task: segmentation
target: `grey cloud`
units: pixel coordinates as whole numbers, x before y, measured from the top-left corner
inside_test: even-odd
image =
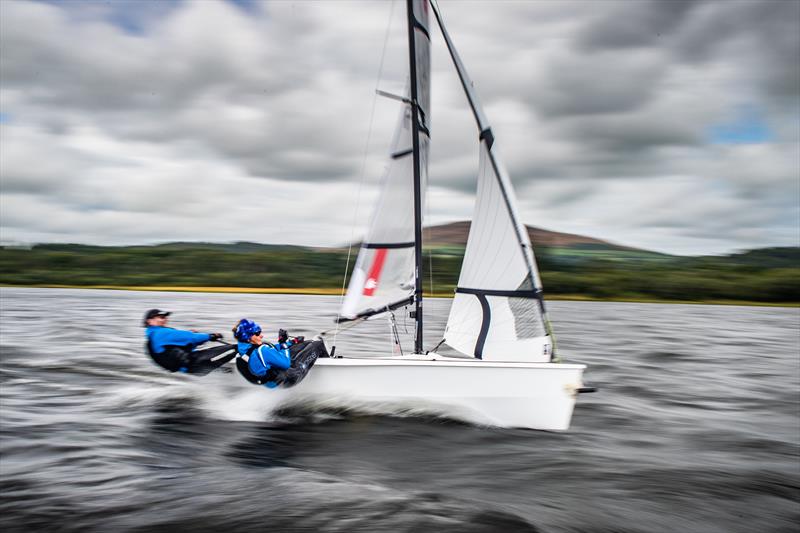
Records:
[[[25,87],[30,101],[48,105],[75,107],[90,111],[117,111],[123,109],[171,114],[192,105],[209,93],[235,100],[242,95],[281,92],[296,83],[283,76],[270,75],[256,66],[273,64],[281,52],[269,47],[265,50],[258,35],[271,28],[263,28],[231,6],[220,2],[188,2],[185,9],[160,22],[147,38],[115,31],[112,26],[93,24],[78,28],[68,25],[66,13],[56,7],[6,3],[0,40],[3,47],[2,75],[5,88]],[[231,35],[218,29],[226,27],[233,30]],[[24,24],[14,19],[25,19]]]
[[[277,206],[252,240],[272,241],[279,226],[285,236],[317,245],[327,230],[337,242],[348,242],[356,187],[364,165],[365,198],[374,196],[398,107],[378,104],[369,151],[363,153],[390,3],[266,2],[249,12],[225,2],[185,1],[157,13],[134,14],[108,2],[41,4],[0,0],[0,100],[4,117],[0,164],[3,231],[5,235],[77,236],[111,243],[179,239],[232,240],[244,221],[266,216],[261,208],[241,205],[241,190]],[[587,231],[593,235],[663,249],[693,246],[738,247],[771,232],[783,243],[798,212],[797,94],[798,4],[794,2],[705,2],[538,2],[443,3],[446,21],[481,97],[518,193],[526,222],[567,231]],[[470,216],[477,166],[474,125],[450,65],[435,62],[430,219],[453,220]],[[715,145],[708,128],[727,121],[741,104],[758,108],[775,139],[758,145]],[[399,93],[404,83],[403,25],[391,28],[380,87]],[[280,202],[300,197],[322,215],[295,220]],[[204,220],[202,215],[221,205],[239,207],[223,220]],[[434,35],[435,59],[448,58]],[[403,22],[401,1],[394,9],[394,23]],[[652,197],[671,199],[663,210]]]
[[[305,15],[261,22],[247,17],[234,7],[220,3],[193,2],[156,25],[148,34],[150,40],[114,31],[107,27],[90,27],[87,33],[74,30],[73,46],[64,47],[61,38],[68,17],[57,7],[12,4],[2,32],[4,49],[10,59],[3,62],[3,81],[7,88],[27,87],[26,100],[31,106],[58,106],[68,109],[80,109],[97,117],[97,125],[117,136],[156,142],[201,142],[219,156],[239,160],[251,175],[313,180],[345,179],[358,167],[353,157],[355,136],[330,136],[331,128],[351,129],[349,108],[330,108],[331,98],[348,92],[343,70],[350,75],[364,67],[352,68],[364,54],[348,39],[331,39],[333,32],[319,33],[316,9],[327,5],[297,6]],[[48,31],[34,31],[12,22],[14,15],[29,18],[29,25]],[[333,53],[342,52],[338,66],[330,65],[321,50]],[[225,111],[233,105],[251,112],[243,118]],[[279,15],[286,5],[268,4],[268,14]],[[287,55],[285,46],[292,46],[293,53]],[[67,130],[70,125],[61,123],[58,128]],[[43,118],[53,123],[59,118]]]
[[[627,158],[639,151],[655,147],[690,145],[697,145],[705,142],[705,133],[689,120],[682,120],[683,116],[660,116],[650,113],[638,113],[636,114],[626,114],[583,117],[579,120],[568,120],[560,122],[559,129],[571,138],[602,149],[604,153],[618,157]]]
[[[632,1],[618,1],[607,11],[600,13],[589,22],[577,38],[577,44],[585,53],[601,49],[615,49],[648,46],[652,46],[676,31],[690,13],[703,0],[672,0],[668,1],[650,0]]]
[[[707,61],[716,55],[734,55],[756,73],[758,86],[772,96],[782,99],[784,104],[797,109],[797,96],[800,92],[800,63],[797,59],[800,54],[800,33],[797,28],[800,17],[800,2],[775,0],[758,2],[718,2],[705,5],[681,31],[676,37],[673,48],[679,57],[692,61]]]
[[[703,0],[678,0],[664,1],[652,0],[632,2],[626,1],[617,3],[613,8],[589,20],[577,40],[578,47],[584,53],[595,53],[600,49],[609,49],[623,54],[627,48],[657,47],[671,54],[678,60],[692,62],[706,62],[722,55],[736,54],[739,60],[748,62],[750,67],[761,74],[759,84],[772,95],[797,102],[797,96],[800,91],[800,33],[796,30],[800,17],[800,3],[785,0],[747,1]]]
[[[540,112],[550,116],[567,115],[579,115],[620,112],[638,108],[646,104],[655,96],[658,85],[665,72],[666,66],[661,56],[657,53],[642,52],[629,54],[623,57],[612,57],[613,52],[598,52],[589,54],[579,54],[569,53],[550,59],[544,81],[530,93],[530,101]]]

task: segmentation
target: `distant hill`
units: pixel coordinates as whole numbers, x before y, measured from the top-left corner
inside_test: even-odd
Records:
[[[559,247],[569,247],[590,245],[610,249],[636,251],[645,251],[618,245],[599,239],[573,234],[557,232],[531,226],[526,226],[530,239],[534,246]],[[432,246],[465,246],[466,244],[471,224],[469,221],[463,221],[429,227],[424,229],[424,236],[426,243]]]
[[[541,261],[544,255],[551,262],[576,265],[591,260],[597,260],[635,262],[660,262],[674,258],[674,256],[632,247],[620,245],[596,238],[573,234],[553,231],[531,226],[525,226],[537,256]],[[470,228],[470,221],[463,221],[424,228],[423,235],[426,247],[435,249],[437,253],[451,255],[461,255],[466,244]]]
[[[107,246],[76,244],[37,244],[28,248],[35,248],[39,250],[68,252],[99,253],[115,249],[145,249],[156,250],[165,252],[189,250],[201,250],[237,253],[245,253],[271,251],[286,251],[290,250],[299,251],[312,249],[308,247],[277,244],[266,244],[243,241],[231,243],[187,242],[173,242],[149,245],[117,246]]]
[[[639,252],[657,254],[646,250],[616,244],[600,239],[574,234],[558,232],[532,226],[526,226],[529,237],[534,247],[569,248],[600,249]],[[467,242],[471,225],[471,221],[460,221],[452,223],[430,226],[423,228],[423,239],[426,247],[465,247]],[[360,246],[361,242],[356,242],[353,246]]]

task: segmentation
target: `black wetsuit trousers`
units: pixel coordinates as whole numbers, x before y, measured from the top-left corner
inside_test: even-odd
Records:
[[[323,342],[324,341],[305,341],[290,347],[292,362],[291,367],[283,371],[283,379],[282,386],[286,387],[290,387],[300,382],[305,376],[319,357],[328,357],[328,353]]]
[[[151,352],[152,359],[160,366],[171,372],[175,372],[184,369],[186,373],[201,375],[207,374],[225,364],[236,356],[236,346],[225,344],[206,349],[190,351],[184,347],[174,346],[167,346],[165,351],[157,354]]]

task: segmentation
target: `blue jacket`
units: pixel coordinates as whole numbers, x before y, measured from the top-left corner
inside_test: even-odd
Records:
[[[248,365],[250,372],[257,376],[264,376],[273,366],[279,369],[288,369],[291,365],[291,359],[289,350],[285,347],[291,345],[291,340],[289,342],[272,346],[268,344],[264,344],[253,350],[249,357]],[[237,348],[239,355],[245,355],[253,345],[246,342],[238,342]],[[264,384],[269,388],[273,388],[277,387],[277,382],[269,381]]]
[[[148,326],[146,329],[146,336],[154,353],[161,353],[165,350],[167,346],[175,346],[184,347],[191,352],[200,345],[210,340],[210,334],[206,333],[199,333],[160,326]]]

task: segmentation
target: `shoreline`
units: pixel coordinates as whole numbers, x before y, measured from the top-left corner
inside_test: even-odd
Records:
[[[58,284],[24,285],[0,284],[0,288],[48,288],[71,289],[113,290],[152,292],[182,292],[215,293],[311,295],[342,296],[342,288],[262,288],[240,287],[205,287],[183,286],[126,286],[104,285],[64,285]],[[711,305],[721,305],[767,307],[784,307],[793,308],[800,307],[800,302],[769,302],[726,300],[673,300],[641,297],[597,298],[580,295],[558,294],[546,294],[547,301],[576,301],[599,302],[640,303],[671,304]],[[452,293],[424,293],[424,298],[452,298]]]

